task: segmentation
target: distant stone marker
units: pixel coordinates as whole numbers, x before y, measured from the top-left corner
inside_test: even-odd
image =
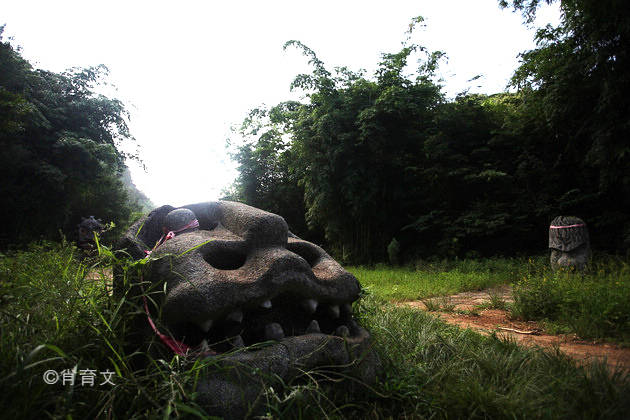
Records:
[[[581,218],[570,216],[558,216],[552,220],[549,229],[549,247],[551,251],[550,261],[552,269],[555,271],[561,268],[574,268],[582,271],[586,266],[591,255],[591,250],[588,230],[585,222]]]
[[[78,231],[78,246],[85,251],[92,250],[95,246],[94,237],[94,233],[100,234],[106,228],[102,223],[101,219],[95,219],[94,216],[89,216],[89,218],[82,217],[82,221],[77,225]]]

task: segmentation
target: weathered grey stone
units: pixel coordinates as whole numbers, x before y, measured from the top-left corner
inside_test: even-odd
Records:
[[[89,218],[82,218],[82,222],[77,225],[78,231],[78,241],[77,243],[79,247],[85,250],[89,250],[95,247],[94,238],[94,233],[99,234],[103,231],[105,227],[102,223],[100,219],[95,219],[94,216],[89,216]]]
[[[164,224],[167,231],[173,231],[177,232],[184,228],[196,219],[196,215],[190,210],[186,208],[181,208],[172,211],[167,214]],[[196,227],[191,227],[190,230],[196,229]]]
[[[591,250],[587,226],[581,218],[569,216],[558,216],[551,222],[549,230],[549,247],[551,250],[550,262],[553,270],[555,271],[561,268],[570,269],[584,270],[591,256]]]
[[[368,383],[374,381],[380,364],[369,344],[369,334],[352,319],[351,303],[359,298],[360,287],[356,278],[344,269],[321,248],[290,233],[283,217],[235,202],[217,201],[185,206],[179,209],[168,206],[160,207],[134,224],[122,239],[119,245],[135,258],[144,258],[146,250],[153,249],[144,280],[151,282],[152,298],[160,303],[160,325],[177,340],[191,347],[190,358],[208,347],[217,354],[211,356],[214,362],[232,366],[225,371],[209,371],[198,387],[199,402],[219,415],[237,418],[246,414],[256,403],[264,381],[274,377],[286,382],[308,370],[323,366],[338,365]],[[164,232],[189,224],[191,216],[191,211],[199,221],[199,229],[188,229],[154,247]],[[153,335],[146,320],[140,337],[148,342]],[[119,279],[115,281],[115,292],[122,293],[124,288]],[[241,350],[242,345],[250,346],[265,343],[263,348]]]

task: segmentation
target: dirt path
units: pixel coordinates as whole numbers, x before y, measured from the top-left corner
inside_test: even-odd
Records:
[[[93,281],[97,281],[103,283],[106,291],[111,295],[113,294],[113,289],[112,282],[113,276],[111,268],[104,268],[106,269],[100,268],[95,269],[91,271],[87,274],[86,279]]]
[[[630,348],[623,348],[615,345],[589,342],[577,339],[574,335],[549,335],[544,333],[542,327],[536,322],[511,320],[507,311],[499,309],[482,309],[484,305],[488,306],[493,295],[495,301],[500,300],[507,302],[512,302],[511,287],[503,286],[499,288],[475,292],[467,292],[445,297],[434,298],[430,300],[429,307],[433,309],[440,305],[440,310],[431,312],[448,323],[457,325],[463,328],[469,328],[483,334],[488,335],[494,332],[498,336],[512,339],[523,345],[547,347],[557,347],[563,352],[581,363],[588,363],[593,361],[606,359],[607,364],[611,370],[618,366],[630,372]],[[399,303],[403,305],[422,310],[428,310],[426,304],[421,301]]]

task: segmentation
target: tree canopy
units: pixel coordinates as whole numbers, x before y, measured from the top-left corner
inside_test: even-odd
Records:
[[[289,41],[284,47],[298,47],[310,61],[313,73],[298,75],[291,86],[306,93],[304,102],[286,102],[252,112],[240,130],[248,139],[234,154],[240,173],[230,197],[286,216],[291,228],[304,235],[324,235],[328,246],[338,257],[355,262],[385,261],[387,245],[396,237],[404,259],[424,255],[481,255],[544,251],[548,224],[558,214],[578,215],[589,223],[595,248],[624,252],[630,248],[630,187],[628,123],[627,32],[629,19],[620,2],[609,2],[606,14],[592,1],[562,1],[562,25],[542,29],[537,33],[538,48],[522,53],[522,61],[512,80],[516,93],[501,92],[493,95],[461,94],[452,100],[446,100],[434,75],[443,52],[431,52],[410,41],[416,18],[400,51],[384,55],[373,77],[343,67],[329,71],[313,51],[298,41]],[[532,19],[539,1],[499,2],[523,12],[526,19]],[[409,75],[410,59],[419,57],[418,65]]]
[[[520,127],[513,127],[521,135],[538,144],[544,143],[551,153],[554,182],[562,186],[558,203],[559,211],[588,215],[592,226],[606,233],[609,246],[615,249],[630,249],[630,226],[628,222],[630,205],[630,144],[629,140],[630,120],[630,76],[627,70],[630,63],[630,13],[624,2],[619,0],[564,0],[560,2],[561,24],[555,28],[549,26],[538,31],[536,36],[537,48],[522,54],[521,63],[510,82],[523,93],[522,119]],[[501,1],[504,7],[509,5],[522,12],[528,21],[533,19],[540,2],[536,0],[516,0],[512,2]],[[535,133],[536,141],[526,133]]]
[[[95,215],[106,221],[112,221],[119,225],[126,225],[131,214],[139,206],[129,200],[127,191],[119,177],[125,168],[125,156],[117,147],[122,141],[131,139],[127,124],[128,115],[120,101],[94,93],[94,89],[107,75],[107,69],[104,65],[82,69],[71,69],[61,74],[33,68],[10,43],[2,40],[2,27],[0,27],[0,146],[2,153],[0,160],[0,194],[3,198],[2,209],[3,222],[0,231],[0,245],[25,243],[38,238],[59,239],[59,229],[71,235],[82,216]]]

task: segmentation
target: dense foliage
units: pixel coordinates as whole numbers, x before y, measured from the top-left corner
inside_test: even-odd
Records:
[[[297,76],[292,87],[304,90],[306,101],[281,103],[268,109],[256,109],[244,123],[241,132],[248,139],[234,154],[241,170],[230,197],[285,215],[295,233],[324,232],[330,250],[342,259],[357,262],[386,261],[387,247],[394,237],[400,243],[402,260],[428,254],[481,256],[545,250],[548,223],[557,215],[577,215],[589,224],[594,248],[626,253],[630,248],[630,199],[629,92],[627,65],[629,16],[619,1],[611,1],[604,13],[596,1],[563,1],[561,26],[537,32],[538,47],[524,54],[511,82],[517,92],[486,95],[464,93],[447,101],[433,77],[443,53],[428,51],[410,41],[415,19],[401,51],[384,55],[373,78],[341,67],[330,73],[312,50],[294,40],[286,44],[300,48],[311,62],[313,73]],[[514,1],[511,5],[531,17],[539,1]],[[419,66],[409,75],[410,59],[420,55]]]
[[[558,192],[562,194],[557,206],[561,212],[583,214],[595,229],[599,230],[600,247],[607,241],[609,249],[626,250],[630,249],[630,136],[630,75],[627,70],[630,63],[630,12],[622,0],[564,0],[559,3],[563,22],[556,28],[548,27],[538,31],[536,38],[539,47],[523,54],[521,65],[514,74],[511,84],[522,92],[525,100],[521,108],[521,117],[512,128],[516,134],[527,140],[532,148],[546,149],[547,157],[539,153],[538,159],[543,165],[552,169],[550,181],[562,187]],[[535,14],[539,0],[515,0],[511,4],[531,20]]]
[[[125,156],[117,148],[121,141],[131,138],[126,122],[127,115],[122,102],[94,93],[93,89],[108,72],[104,66],[82,69],[73,69],[61,74],[35,69],[7,42],[2,41],[0,26],[0,146],[2,153],[0,160],[0,195],[2,199],[2,224],[0,228],[0,245],[23,244],[38,238],[59,239],[59,230],[71,236],[82,216],[95,215],[105,221],[123,226],[138,206],[130,201],[120,177],[123,173]]]

